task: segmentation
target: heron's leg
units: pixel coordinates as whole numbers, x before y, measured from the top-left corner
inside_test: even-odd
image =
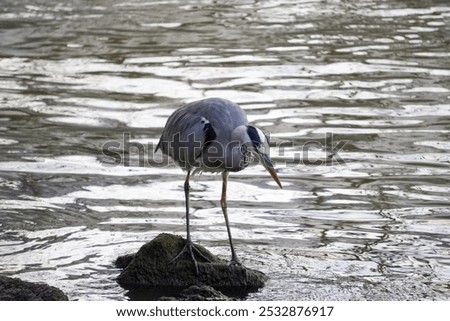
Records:
[[[197,274],[199,273],[197,260],[195,259],[194,250],[200,257],[209,262],[211,261],[207,258],[196,248],[191,239],[190,233],[189,214],[189,196],[190,188],[189,181],[191,172],[188,170],[184,186],[185,197],[186,213],[186,243],[184,247],[169,263],[172,263],[178,259],[182,254],[187,252],[192,260],[194,264]]]
[[[186,177],[184,185],[185,199],[185,203],[186,211],[185,209],[186,225],[186,237],[187,243],[191,242],[190,230],[189,217],[189,201],[190,197],[189,195],[190,191],[190,187],[189,182],[191,172],[189,171],[188,170]]]
[[[223,183],[222,186],[222,193],[221,200],[220,202],[226,225],[231,251],[232,256],[231,261],[232,264],[240,264],[240,263],[235,252],[232,240],[231,232],[229,224],[228,216],[227,211],[227,200],[226,202],[227,194],[227,189],[228,173],[229,172],[225,171],[222,174]]]

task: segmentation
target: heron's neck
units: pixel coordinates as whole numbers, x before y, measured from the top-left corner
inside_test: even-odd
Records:
[[[246,147],[246,143],[248,143],[250,139],[247,133],[247,126],[243,125],[236,128],[233,132],[231,136],[231,143],[227,147],[226,155],[225,160],[226,166],[229,171],[240,171],[248,166],[248,160],[249,154]]]

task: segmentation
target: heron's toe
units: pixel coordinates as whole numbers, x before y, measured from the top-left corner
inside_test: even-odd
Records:
[[[228,263],[229,266],[236,266],[246,268],[239,260],[235,259],[231,259]]]

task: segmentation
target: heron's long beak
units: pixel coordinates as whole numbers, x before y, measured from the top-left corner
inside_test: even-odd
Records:
[[[274,180],[278,185],[281,188],[283,188],[278,176],[271,161],[268,154],[259,154],[260,158],[261,156],[262,163],[264,167],[269,173]]]

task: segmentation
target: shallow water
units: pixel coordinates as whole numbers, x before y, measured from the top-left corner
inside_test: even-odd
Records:
[[[248,296],[249,300],[449,300],[450,296],[450,70],[449,35],[450,7],[446,1],[261,1],[229,1],[222,5],[212,1],[68,1],[5,1],[0,12],[0,272],[32,281],[45,281],[64,290],[72,300],[127,300],[126,292],[114,280],[118,273],[111,263],[117,256],[132,252],[163,231],[184,235],[183,172],[152,152],[168,116],[182,103],[210,96],[226,97],[238,103],[247,111],[250,121],[270,134],[273,145],[271,152],[285,189],[279,189],[260,165],[231,175],[229,186],[229,212],[236,249],[244,264],[265,272],[272,279],[265,288]],[[224,222],[218,202],[221,185],[219,176],[205,174],[192,182],[192,220],[193,239],[226,259],[230,255]],[[101,153],[105,143],[113,141],[120,143],[122,165],[117,166]],[[136,145],[145,153],[140,160]]]

